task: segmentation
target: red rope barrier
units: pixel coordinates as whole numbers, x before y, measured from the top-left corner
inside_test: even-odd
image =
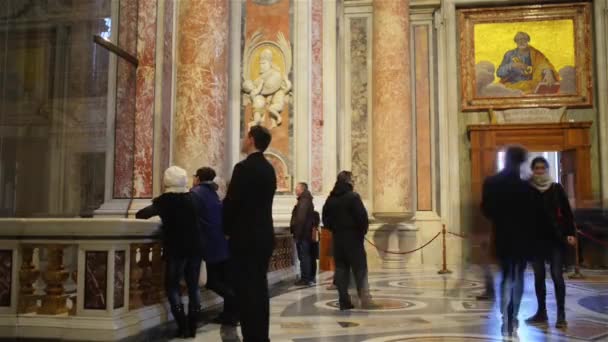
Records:
[[[366,238],[365,239],[367,242],[378,250],[384,253],[389,254],[403,255],[412,253],[422,249],[427,246],[437,238],[441,233],[442,232],[438,232],[432,239],[423,245],[422,246],[410,251],[402,252],[396,252],[392,251],[384,250],[379,247]]]
[[[585,237],[590,240],[595,242],[606,247],[608,247],[608,243],[607,243],[596,238],[592,236],[587,234],[580,230],[578,230],[577,233]]]

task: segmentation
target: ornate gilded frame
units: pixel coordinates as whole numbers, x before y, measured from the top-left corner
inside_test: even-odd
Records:
[[[592,52],[591,33],[591,3],[570,3],[568,4],[546,5],[536,5],[524,6],[459,10],[460,49],[459,54],[461,69],[461,110],[466,111],[477,111],[491,109],[499,109],[545,107],[591,107],[593,102],[593,87],[591,73],[592,64],[591,57]],[[514,97],[486,97],[478,96],[476,78],[474,40],[474,25],[481,23],[493,23],[550,20],[562,20],[565,19],[572,19],[574,24],[575,46],[576,94],[529,95]]]

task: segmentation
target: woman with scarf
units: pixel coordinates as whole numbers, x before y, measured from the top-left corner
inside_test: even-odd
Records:
[[[537,313],[528,319],[526,323],[547,323],[548,319],[546,307],[545,262],[548,261],[550,265],[551,276],[554,283],[557,306],[557,317],[556,328],[567,328],[565,313],[565,284],[563,276],[563,269],[567,246],[575,244],[575,231],[573,215],[565,190],[559,183],[554,182],[548,172],[549,164],[545,158],[537,157],[531,162],[532,176],[529,183],[535,190],[535,197],[538,210],[537,221],[536,248],[537,252],[534,256],[532,262],[535,278],[535,289],[538,305]]]

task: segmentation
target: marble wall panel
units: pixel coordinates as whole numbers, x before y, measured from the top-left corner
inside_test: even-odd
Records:
[[[323,153],[323,76],[323,53],[322,49],[323,43],[323,0],[312,0],[312,23],[311,27],[312,43],[312,69],[311,90],[312,102],[311,153],[312,157],[311,170],[311,187],[312,191],[317,193],[322,191]]]
[[[134,163],[134,139],[136,80],[136,68],[121,58],[117,58],[116,102],[115,115],[115,126],[114,175],[113,198],[127,198],[132,196]],[[134,56],[137,52],[137,35],[138,7],[136,1],[124,1],[120,1],[118,27],[118,45]]]
[[[228,93],[228,45],[229,23],[229,4],[227,0],[210,0],[206,1],[182,0],[179,4],[178,37],[177,44],[178,53],[176,75],[176,93],[175,114],[173,128],[173,163],[184,168],[192,175],[200,166],[212,166],[221,177],[225,160],[226,120]]]
[[[140,198],[148,198],[152,196],[153,135],[154,100],[155,92],[155,75],[156,61],[155,63],[157,5],[156,1],[138,1],[137,57],[139,61],[136,78],[136,102],[134,142],[135,152],[134,156],[133,197]]]
[[[107,306],[107,272],[108,266],[107,261],[108,251],[85,251],[85,275],[84,279],[85,283],[84,288],[84,309],[101,310],[105,310]]]
[[[416,157],[417,179],[417,210],[422,211],[428,211],[432,210],[432,183],[431,160],[432,156],[431,143],[431,109],[430,76],[429,31],[429,25],[416,25],[414,28],[414,42],[415,64],[414,68],[415,72],[415,87],[414,91],[415,95],[416,137]]]
[[[350,18],[350,23],[348,27],[350,31],[349,51],[351,63],[350,78],[351,82],[350,86],[351,132],[351,169],[357,190],[364,199],[370,198],[369,189],[369,161],[371,129],[369,126],[369,91],[370,81],[368,75],[368,70],[370,61],[368,60],[369,38],[369,30],[368,19],[364,17]]]
[[[292,0],[280,0],[271,2],[252,0],[247,0],[243,7],[243,49],[245,41],[250,41],[255,32],[261,32],[263,41],[277,42],[279,32],[283,35],[292,47],[292,55],[294,50],[291,42],[292,28]],[[288,188],[278,190],[278,192],[291,192],[293,184],[290,180],[293,175],[294,170],[293,166],[294,142],[293,116],[298,114],[293,112],[292,104],[285,104],[281,113],[282,125],[272,128],[270,116],[266,115],[263,125],[271,129],[272,141],[268,151],[279,157],[285,164],[289,166],[288,173],[282,181],[290,183]],[[251,71],[249,75],[243,75],[248,79],[255,80],[260,76],[255,70],[259,70],[259,57],[254,57],[250,61],[243,51],[243,66],[248,65]],[[253,120],[253,106],[249,105],[242,109],[241,120],[241,137],[247,132],[249,123]],[[293,71],[282,70],[282,61],[275,65],[283,72],[289,72],[288,77],[293,85]],[[276,52],[274,63],[281,60]],[[252,55],[259,56],[259,52]],[[308,115],[308,113],[301,113],[301,115]],[[293,89],[294,94],[298,89]]]
[[[0,307],[11,307],[11,298],[12,276],[13,250],[0,250]]]
[[[125,279],[126,257],[126,251],[115,251],[114,264],[114,309],[121,308],[124,306],[125,290]]]
[[[163,170],[170,166],[171,127],[171,123],[173,99],[173,58],[173,32],[175,0],[165,0],[163,42],[164,46],[163,53],[162,77],[163,83],[162,89],[161,130],[160,134],[161,144],[160,159],[161,157],[160,169]]]

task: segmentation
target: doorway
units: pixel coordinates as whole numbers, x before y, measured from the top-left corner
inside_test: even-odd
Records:
[[[590,128],[593,122],[566,122],[562,123],[482,125],[472,125],[468,127],[468,134],[471,144],[471,223],[470,232],[474,235],[487,235],[490,231],[491,225],[483,216],[480,210],[482,187],[485,178],[494,174],[504,163],[502,151],[507,146],[517,144],[522,145],[534,155],[547,155],[554,173],[555,180],[563,185],[567,193],[573,208],[584,206],[586,202],[593,200],[591,189]],[[473,245],[472,250],[472,258],[474,263],[479,255],[475,249],[480,247]],[[530,163],[526,163],[525,168],[524,172],[528,172]]]

